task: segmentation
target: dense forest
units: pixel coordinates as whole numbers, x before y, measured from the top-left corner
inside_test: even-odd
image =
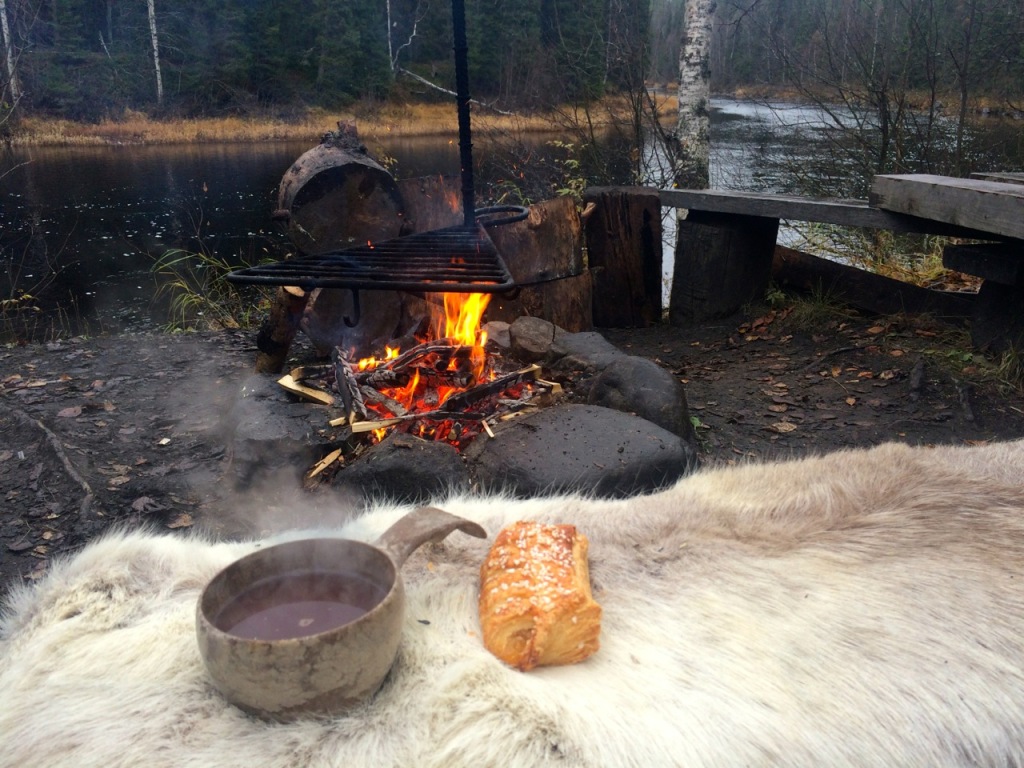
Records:
[[[0,101],[10,110],[90,121],[136,109],[154,115],[191,116],[264,112],[283,115],[312,106],[334,108],[359,100],[408,96],[428,99],[453,86],[451,5],[443,0],[0,0],[3,52]],[[1024,76],[1024,0],[734,0],[717,4],[711,63],[712,88],[722,91],[745,87],[764,87],[877,99],[879,93],[914,93],[974,110],[981,102],[997,108],[1018,109]],[[505,109],[527,110],[559,103],[591,101],[611,92],[634,89],[643,83],[671,84],[676,79],[685,0],[465,0],[473,96]]]

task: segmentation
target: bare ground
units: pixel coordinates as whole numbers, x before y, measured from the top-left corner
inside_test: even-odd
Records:
[[[112,526],[142,526],[185,532],[199,528],[228,533],[238,528],[226,522],[239,508],[236,490],[224,479],[230,458],[220,424],[251,367],[255,352],[251,333],[226,332],[182,335],[125,335],[0,349],[0,585],[39,578],[53,558],[73,551]],[[970,443],[1024,437],[1024,395],[1000,390],[989,369],[962,347],[964,334],[930,319],[833,316],[807,331],[788,318],[761,308],[748,315],[686,328],[661,327],[604,331],[607,338],[629,353],[653,359],[684,380],[705,463],[781,458],[896,440],[914,444]]]

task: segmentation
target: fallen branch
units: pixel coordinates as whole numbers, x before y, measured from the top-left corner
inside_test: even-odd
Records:
[[[423,77],[401,67],[396,67],[395,72],[409,77],[432,89],[453,97],[458,97],[457,93],[434,83]],[[498,114],[506,116],[513,116],[515,113],[502,110],[496,107],[492,104],[483,103],[475,99],[470,99],[470,102],[491,110]]]
[[[62,443],[57,435],[40,421],[33,418],[19,408],[12,408],[11,412],[22,421],[36,427],[44,433],[68,475],[84,490],[85,494],[79,506],[79,516],[84,517],[89,515],[95,495],[89,483],[78,473],[67,454]]]

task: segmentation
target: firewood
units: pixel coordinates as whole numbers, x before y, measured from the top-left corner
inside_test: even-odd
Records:
[[[371,387],[364,386],[360,388],[361,393],[364,400],[387,409],[392,415],[398,417],[407,415],[408,411],[402,404]],[[365,412],[360,419],[365,419],[367,415]]]
[[[306,475],[306,479],[310,480],[314,478],[322,472],[339,458],[343,451],[339,448],[331,452],[315,465]]]
[[[255,366],[256,373],[279,373],[283,368],[292,342],[297,331],[308,297],[301,288],[291,287],[281,287],[275,294],[269,314],[258,332],[256,344],[258,349]]]
[[[367,412],[363,395],[354,369],[345,352],[340,348],[335,348],[334,355],[335,387],[341,395],[349,422],[355,422],[366,418]]]
[[[279,379],[277,383],[287,391],[309,401],[325,405],[334,405],[334,398],[329,394],[320,390],[308,387],[296,381],[290,373]]]
[[[533,380],[541,369],[539,365],[533,364],[527,367],[498,378],[494,380],[477,386],[451,396],[442,406],[442,410],[464,409],[490,395],[500,393],[506,389],[520,383]]]

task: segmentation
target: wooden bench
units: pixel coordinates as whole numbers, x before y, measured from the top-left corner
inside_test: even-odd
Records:
[[[942,257],[947,267],[983,278],[982,300],[986,293],[999,307],[994,316],[1024,317],[1019,307],[1024,306],[1024,186],[1004,179],[958,179],[927,175],[875,176],[869,201],[806,198],[786,195],[719,190],[660,190],[661,205],[688,210],[686,219],[680,220],[669,319],[677,324],[727,316],[763,293],[771,277],[780,220],[801,221],[911,233],[940,235],[983,241],[976,244],[947,246]],[[921,310],[928,298],[900,281],[883,282],[891,296],[880,296],[879,312],[890,306]],[[822,265],[836,283],[845,268],[830,262]],[[991,338],[975,339],[983,346],[991,346]],[[844,272],[849,279],[857,279],[856,270]]]

